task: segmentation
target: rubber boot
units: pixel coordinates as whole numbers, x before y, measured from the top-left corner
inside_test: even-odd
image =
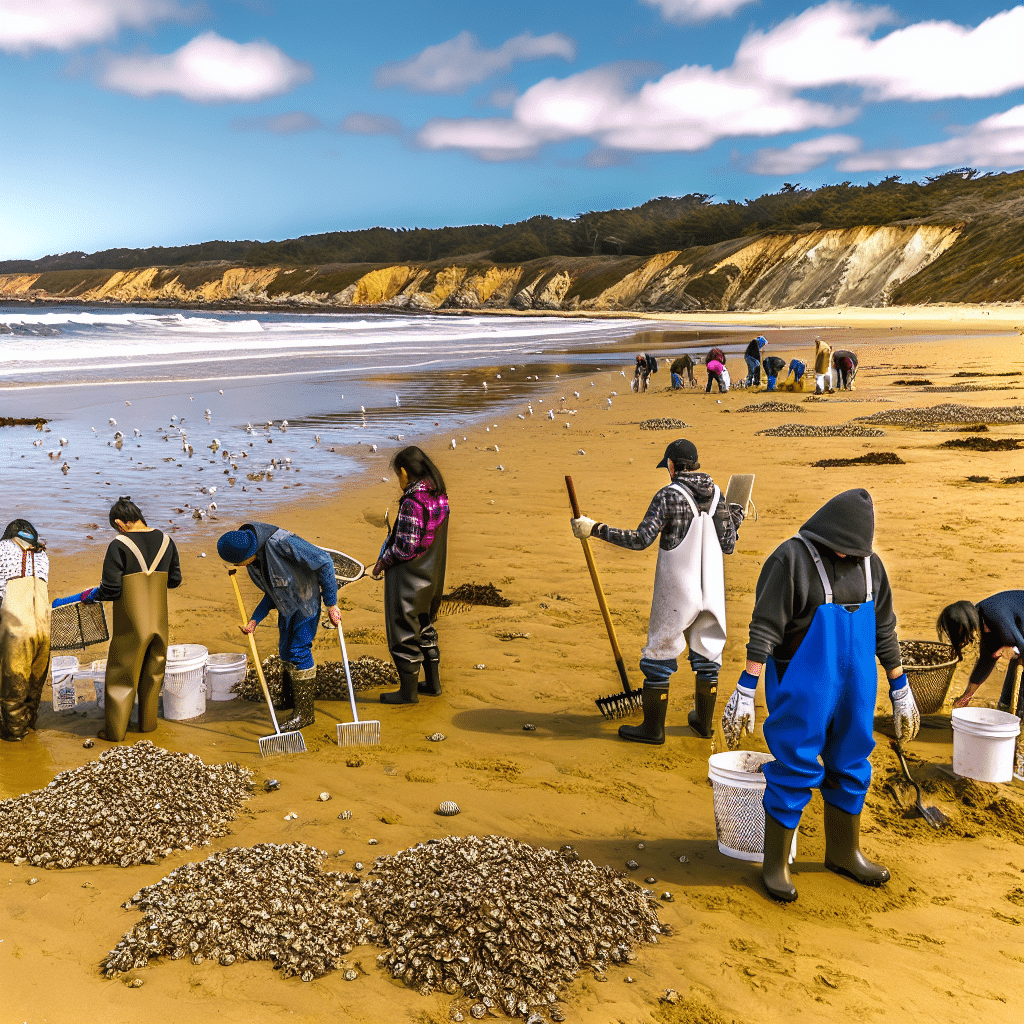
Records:
[[[423,670],[424,678],[423,682],[418,683],[417,692],[424,695],[439,696],[442,692],[439,675],[439,667],[440,655],[437,647],[423,649]]]
[[[688,714],[688,723],[692,731],[701,738],[710,738],[713,732],[714,716],[717,697],[717,676],[711,678],[698,676],[696,680],[695,691],[695,709]]]
[[[400,687],[398,691],[385,692],[379,696],[382,703],[394,705],[405,704],[418,704],[418,679],[419,673],[418,666],[398,669]]]
[[[279,725],[282,732],[299,730],[313,724],[315,720],[315,700],[316,666],[306,669],[299,669],[292,666],[291,675],[295,713],[292,718]]]
[[[292,673],[299,670],[291,663],[282,661],[281,665],[282,671],[282,683],[280,695],[273,705],[274,711],[281,711],[295,708],[295,700],[292,679]]]
[[[1017,684],[1018,661],[1015,659],[1010,661],[1005,675],[999,700],[997,706],[998,710],[1011,713],[1014,711],[1014,700]]]
[[[664,727],[667,715],[669,683],[655,683],[645,679],[642,691],[642,698],[644,717],[643,723],[638,726],[622,725],[618,731],[620,737],[627,740],[659,745],[665,742]]]
[[[826,847],[824,864],[829,870],[849,877],[867,886],[880,886],[891,879],[888,869],[866,859],[859,848],[860,814],[852,815],[825,801],[824,818]]]
[[[766,812],[765,819],[764,852],[762,871],[762,880],[769,894],[774,898],[787,903],[797,900],[797,891],[792,881],[789,868],[789,860],[796,828],[788,829]]]

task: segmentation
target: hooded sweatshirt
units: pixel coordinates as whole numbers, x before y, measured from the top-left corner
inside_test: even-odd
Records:
[[[600,522],[594,526],[593,535],[618,546],[636,550],[647,549],[660,534],[660,548],[671,551],[683,540],[693,519],[691,507],[684,497],[672,486],[666,486],[655,495],[644,518],[635,530],[616,529]],[[722,496],[712,517],[723,553],[731,554],[735,547],[738,529],[744,514],[742,507],[736,504],[728,505]],[[672,482],[686,488],[700,511],[709,512],[714,496],[715,484],[709,474],[701,472],[677,472]]]
[[[834,497],[811,516],[798,532],[816,547],[832,587],[834,604],[863,604],[867,592],[862,558],[870,555],[876,624],[876,655],[887,672],[901,664],[891,590],[885,568],[878,555],[872,553],[874,518],[872,498],[865,489],[852,489]],[[748,659],[763,664],[771,654],[782,669],[792,658],[809,629],[817,608],[825,602],[824,589],[810,553],[800,538],[791,538],[778,547],[766,560],[757,583],[755,605],[749,629]]]

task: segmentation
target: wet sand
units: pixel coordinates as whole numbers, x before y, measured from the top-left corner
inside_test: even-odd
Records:
[[[336,854],[329,866],[343,868],[445,834],[503,834],[551,848],[570,842],[584,856],[623,870],[631,857],[641,864],[631,875],[675,896],[660,909],[673,934],[600,983],[586,973],[566,992],[562,1008],[570,1021],[779,1021],[955,1019],[966,1022],[1008,1018],[1019,998],[1024,910],[1024,786],[959,786],[940,769],[952,760],[948,702],[911,747],[911,766],[955,826],[944,835],[900,814],[883,784],[897,774],[886,740],[888,700],[880,677],[874,782],[864,817],[863,848],[889,866],[894,880],[882,890],[868,890],[824,870],[820,796],[815,796],[803,819],[794,876],[801,898],[786,908],[763,897],[756,867],[719,854],[706,767],[712,743],[695,738],[683,724],[692,702],[692,675],[686,667],[673,678],[666,745],[655,749],[621,742],[592,699],[617,690],[617,677],[579,544],[570,535],[563,475],[572,474],[586,515],[621,526],[635,526],[666,475],[654,466],[676,431],[639,431],[641,419],[682,418],[706,468],[723,486],[731,473],[755,472],[758,519],[748,519],[726,570],[729,623],[720,708],[741,669],[754,585],[764,557],[829,496],[848,487],[867,486],[876,498],[877,544],[893,584],[902,639],[933,639],[935,614],[946,601],[1019,587],[1021,485],[967,483],[968,474],[1001,478],[1024,473],[1024,456],[1017,452],[961,453],[937,446],[957,434],[889,427],[877,438],[758,438],[755,431],[784,423],[834,424],[882,410],[960,402],[973,406],[1024,405],[1024,378],[970,379],[1011,390],[937,394],[891,384],[896,378],[923,377],[945,386],[957,370],[1007,372],[1020,366],[1020,340],[1005,333],[956,335],[957,323],[917,324],[944,337],[908,343],[865,321],[841,344],[862,349],[857,391],[809,404],[784,393],[803,413],[739,413],[763,396],[667,391],[667,372],[648,395],[633,396],[619,373],[597,373],[572,392],[556,391],[530,416],[475,429],[451,451],[442,437],[428,445],[446,476],[452,501],[449,584],[493,582],[513,603],[509,608],[471,608],[440,618],[444,695],[410,707],[385,708],[372,690],[359,695],[361,716],[382,722],[382,746],[353,754],[334,745],[334,722],[349,720],[346,703],[323,702],[305,736],[309,754],[261,761],[255,740],[270,731],[266,709],[246,702],[208,703],[206,716],[189,723],[160,722],[154,741],[211,760],[237,760],[282,783],[278,793],[258,791],[214,850],[263,841],[306,841]],[[119,907],[133,892],[211,850],[192,850],[150,866],[43,871],[0,864],[0,974],[0,1020],[65,1022],[252,1021],[445,1021],[452,998],[420,995],[378,971],[373,947],[358,947],[349,958],[367,973],[346,983],[339,972],[309,984],[280,978],[266,962],[231,966],[159,961],[118,981],[104,981],[96,965],[139,916]],[[233,523],[205,523],[177,535],[186,583],[171,596],[171,642],[203,643],[212,651],[243,651],[225,568],[215,556],[215,536]],[[279,506],[275,522],[369,562],[380,546],[383,510],[397,508],[397,488],[382,453],[360,488]],[[46,710],[37,736],[3,750],[1,796],[22,793],[99,754],[80,745],[98,726],[98,712],[67,717]],[[595,554],[633,682],[649,609],[656,551],[628,552],[594,541]],[[87,553],[54,552],[51,597],[93,584],[102,556],[100,538]],[[381,629],[381,585],[365,579],[342,594],[346,631]],[[812,461],[871,452],[897,452],[906,465],[816,469]],[[784,357],[808,355],[809,326],[774,346]],[[334,635],[323,630],[314,651],[318,661],[338,658]],[[1003,673],[999,665],[977,701],[994,705]],[[350,655],[387,656],[383,643],[351,643]],[[438,802],[451,799],[463,809],[456,819],[434,815]],[[989,437],[1024,437],[1022,426],[990,426]],[[276,630],[256,632],[263,656],[276,647]],[[574,414],[545,418],[564,393]],[[669,987],[681,995],[675,1007],[658,1002]],[[959,668],[950,693],[961,693],[968,669]],[[749,748],[765,749],[759,729]]]

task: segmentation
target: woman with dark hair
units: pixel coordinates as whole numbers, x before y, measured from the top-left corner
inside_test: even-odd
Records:
[[[113,603],[113,623],[105,677],[105,729],[99,733],[99,738],[121,743],[126,734],[136,696],[139,702],[138,721],[139,731],[144,733],[156,730],[159,694],[163,684],[168,642],[167,590],[179,587],[182,579],[177,549],[170,537],[148,526],[142,512],[129,496],[119,498],[109,511],[109,522],[118,534],[107,548],[103,566],[101,586],[82,594],[83,601],[109,601]]]
[[[976,691],[990,675],[999,657],[1005,653],[1010,659],[999,702],[1000,710],[1014,712],[1020,716],[1024,715],[1024,689],[1018,699],[1016,709],[1012,706],[1018,671],[1024,664],[1024,590],[1000,592],[975,604],[964,600],[949,605],[942,610],[936,624],[939,638],[945,636],[953,647],[958,661],[962,661],[965,649],[977,639],[979,643],[979,654],[963,694],[954,701],[953,708],[967,707]]]
[[[443,592],[446,568],[449,506],[445,483],[438,469],[419,447],[409,446],[398,452],[391,461],[402,492],[398,514],[391,532],[372,571],[374,578],[384,578],[384,605],[388,645],[399,675],[400,687],[398,691],[381,694],[381,701],[388,704],[418,703],[418,694],[437,695],[441,694],[438,641],[434,622]],[[424,671],[424,683],[418,683],[421,664]]]
[[[49,565],[44,545],[32,524],[23,519],[14,519],[6,528],[0,541],[0,737],[9,741],[20,741],[30,729],[34,730],[43,686],[48,672],[50,648],[50,605],[47,589]]]

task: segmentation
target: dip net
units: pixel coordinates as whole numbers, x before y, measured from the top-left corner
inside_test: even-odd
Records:
[[[356,581],[363,575],[364,567],[358,560],[342,552],[330,549],[324,549],[331,556],[334,566],[334,571],[337,584],[341,586]]]
[[[55,652],[80,649],[110,640],[102,603],[98,602],[85,604],[79,601],[67,604],[51,609],[50,636],[50,649]]]

